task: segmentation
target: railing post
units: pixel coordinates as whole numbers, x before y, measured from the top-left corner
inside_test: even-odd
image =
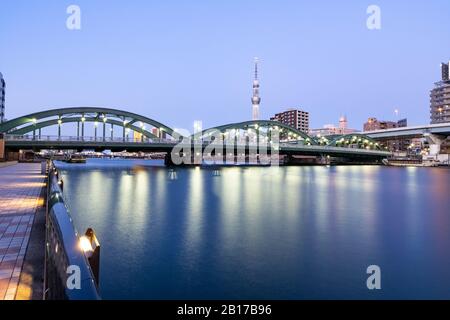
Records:
[[[62,139],[61,138],[61,129],[62,121],[61,116],[59,116],[58,121],[58,140]]]
[[[82,140],[84,140],[84,129],[85,121],[86,120],[82,121],[82,125],[81,132]],[[85,116],[83,112],[82,117],[82,119],[85,119]]]
[[[123,140],[125,143],[126,128],[126,124],[125,120],[126,121],[125,117],[123,117]]]

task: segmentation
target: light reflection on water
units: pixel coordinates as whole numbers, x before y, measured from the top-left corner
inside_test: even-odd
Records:
[[[62,171],[65,192],[78,230],[83,231],[88,227],[95,228],[102,245],[101,278],[101,294],[106,298],[169,299],[241,299],[376,298],[450,298],[450,169],[393,168],[370,166],[318,167],[281,167],[177,168],[170,171],[159,162],[145,161],[91,160],[86,165],[58,164]],[[374,293],[366,289],[366,267],[372,264],[380,265],[382,272],[382,290]]]

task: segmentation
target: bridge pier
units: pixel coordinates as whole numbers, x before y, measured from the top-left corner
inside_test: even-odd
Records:
[[[430,155],[436,157],[440,154],[441,148],[442,143],[446,140],[446,137],[441,135],[433,134],[429,133],[425,133],[424,136],[429,144],[430,146]]]
[[[5,149],[4,133],[0,133],[0,162],[2,162],[6,160]]]

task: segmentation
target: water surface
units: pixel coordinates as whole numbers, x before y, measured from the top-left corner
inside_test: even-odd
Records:
[[[104,298],[121,299],[338,299],[354,298],[371,299],[450,298],[450,170],[439,168],[399,168],[372,166],[310,167],[274,167],[182,168],[170,171],[158,161],[93,160],[84,165],[59,163],[64,181],[64,191],[78,230],[84,232],[87,227],[94,227],[101,242],[101,293]],[[366,268],[371,264],[380,265],[382,273],[382,290],[370,292],[366,286]]]

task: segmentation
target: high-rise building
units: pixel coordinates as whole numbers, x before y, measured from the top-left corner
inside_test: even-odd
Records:
[[[259,120],[259,110],[261,99],[259,95],[259,90],[258,69],[258,58],[255,58],[254,74],[253,87],[253,95],[251,99],[252,103],[252,120]]]
[[[442,81],[446,81],[450,80],[450,63],[441,63],[441,67]]]
[[[6,86],[5,81],[1,72],[0,73],[0,123],[3,123],[5,120],[5,88]]]
[[[435,83],[435,87],[431,90],[430,97],[430,116],[431,124],[450,122],[450,62],[448,63],[441,63],[441,69],[442,77],[441,81]]]
[[[309,113],[304,111],[292,108],[280,113],[275,114],[270,120],[277,121],[294,128],[305,133],[309,133]]]

